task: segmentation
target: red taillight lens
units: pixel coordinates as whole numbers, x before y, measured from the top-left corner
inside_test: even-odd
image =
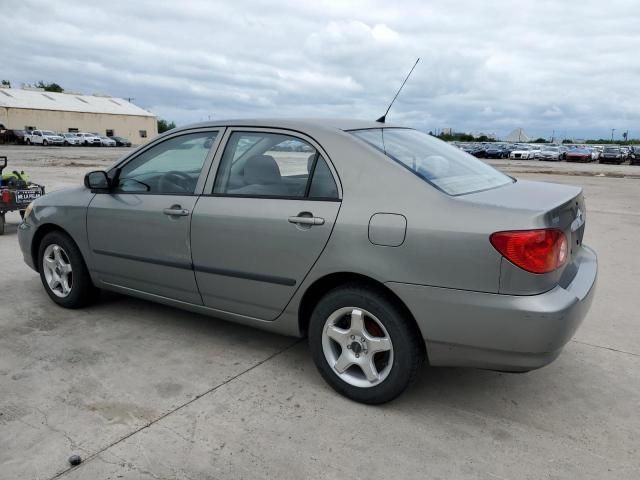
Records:
[[[5,203],[9,203],[11,200],[11,195],[9,190],[2,190],[1,199],[2,202]]]
[[[517,266],[529,272],[540,274],[550,272],[560,267],[566,262],[568,254],[568,245],[566,235],[559,229],[540,229],[538,230],[514,231],[496,232],[490,236],[491,243],[504,257]]]

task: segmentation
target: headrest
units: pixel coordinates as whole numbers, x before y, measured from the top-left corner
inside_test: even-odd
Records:
[[[247,160],[244,169],[244,175],[245,183],[249,185],[254,184],[262,184],[260,185],[272,184],[281,182],[281,174],[278,165],[272,156],[266,155],[254,155]]]
[[[313,165],[313,161],[316,155],[314,152],[313,154],[309,155],[309,156],[307,160],[307,171],[310,175],[311,174],[311,170]]]

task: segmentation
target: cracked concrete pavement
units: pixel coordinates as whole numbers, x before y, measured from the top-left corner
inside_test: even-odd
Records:
[[[311,361],[306,343],[119,295],[105,294],[97,305],[78,311],[61,310],[47,298],[36,274],[23,265],[16,239],[17,214],[8,215],[7,235],[0,237],[0,291],[0,479],[104,479],[339,478],[365,476],[372,478],[636,479],[640,477],[640,343],[637,239],[640,232],[640,179],[575,174],[581,166],[557,164],[550,166],[565,175],[539,173],[538,161],[523,166],[504,161],[497,165],[515,176],[583,185],[588,201],[586,242],[597,250],[601,264],[598,291],[588,318],[556,362],[546,368],[525,374],[509,374],[469,369],[423,369],[415,385],[398,400],[380,407],[361,406],[337,395],[322,381]],[[83,172],[107,165],[124,152],[105,149],[71,149],[77,165],[69,165],[67,149],[12,149],[8,152],[11,167],[23,168],[52,189],[81,181]],[[78,452],[86,461],[71,469],[66,458]],[[630,166],[609,167],[615,173]]]

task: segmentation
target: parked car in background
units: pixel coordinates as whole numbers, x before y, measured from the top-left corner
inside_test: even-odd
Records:
[[[284,334],[308,338],[310,354],[324,379],[338,392],[361,403],[379,404],[393,399],[406,389],[427,357],[431,366],[475,367],[520,372],[542,367],[555,359],[580,326],[594,296],[597,273],[597,255],[583,243],[587,215],[581,187],[514,179],[425,133],[368,121],[346,120],[255,120],[211,122],[170,130],[105,171],[88,172],[84,185],[49,193],[30,204],[17,233],[25,263],[38,272],[44,289],[53,302],[65,308],[79,308],[92,302],[99,287]],[[282,150],[282,146],[294,144],[301,148]]]
[[[555,146],[544,146],[541,151],[539,159],[547,161],[559,161],[563,158],[559,147]]]
[[[130,147],[132,146],[131,142],[127,139],[123,137],[117,136],[113,136],[109,138],[111,138],[116,142],[116,146],[121,147],[119,146]]]
[[[58,134],[52,131],[48,130],[33,130],[27,137],[27,144],[38,144],[43,146],[56,145],[64,145],[64,138]]]
[[[629,157],[631,166],[632,165],[636,165],[640,164],[640,145],[635,145],[631,147],[630,157]]]
[[[485,147],[485,158],[493,158],[497,159],[508,158],[508,153],[503,144],[493,144]]]
[[[102,143],[100,137],[92,133],[80,132],[76,134],[81,140],[81,144],[87,146],[100,146]]]
[[[101,136],[99,137],[101,140],[101,144],[102,146],[111,147],[116,147],[117,145],[116,141],[109,137],[105,136]]]
[[[75,133],[71,133],[67,132],[68,133],[60,133],[60,136],[62,136],[64,140],[63,144],[66,146],[72,146],[79,145],[81,144],[81,140]]]
[[[591,150],[584,148],[573,148],[566,153],[566,162],[582,162],[587,163],[592,161],[592,155]]]
[[[630,152],[630,147],[625,146],[621,146],[620,148],[623,158],[623,160],[627,160],[629,158]]]
[[[540,145],[531,145],[530,148],[530,150],[533,154],[533,158],[535,159],[539,159],[541,154],[542,148]]]
[[[4,143],[11,144],[9,143],[22,144],[26,144],[27,131],[19,129],[7,129],[0,134],[0,143]]]
[[[529,148],[524,146],[519,146],[517,149],[512,151],[509,156],[510,159],[514,159],[531,160],[535,158],[535,152]]]
[[[625,161],[624,154],[619,146],[605,146],[602,154],[599,160],[600,163],[610,163],[621,164]]]

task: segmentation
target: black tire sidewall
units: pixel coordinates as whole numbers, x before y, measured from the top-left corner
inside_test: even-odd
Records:
[[[79,308],[91,303],[95,297],[96,290],[92,282],[81,253],[74,241],[66,234],[62,232],[56,231],[46,234],[40,243],[38,250],[38,268],[43,286],[50,298],[57,304],[66,308]],[[62,247],[66,253],[72,266],[73,278],[71,292],[67,297],[62,298],[55,295],[48,286],[44,273],[43,262],[43,257],[45,249],[52,244],[56,244]]]
[[[328,292],[317,304],[311,316],[309,327],[309,344],[313,359],[320,373],[330,386],[343,395],[355,401],[370,404],[380,404],[392,400],[402,393],[412,382],[423,359],[422,350],[422,340],[412,319],[407,318],[389,297],[380,291],[359,287],[343,287]],[[352,386],[341,379],[327,362],[322,347],[322,336],[326,320],[333,312],[344,307],[358,307],[368,311],[377,317],[386,329],[393,344],[394,359],[392,368],[387,378],[378,385],[366,388]]]

